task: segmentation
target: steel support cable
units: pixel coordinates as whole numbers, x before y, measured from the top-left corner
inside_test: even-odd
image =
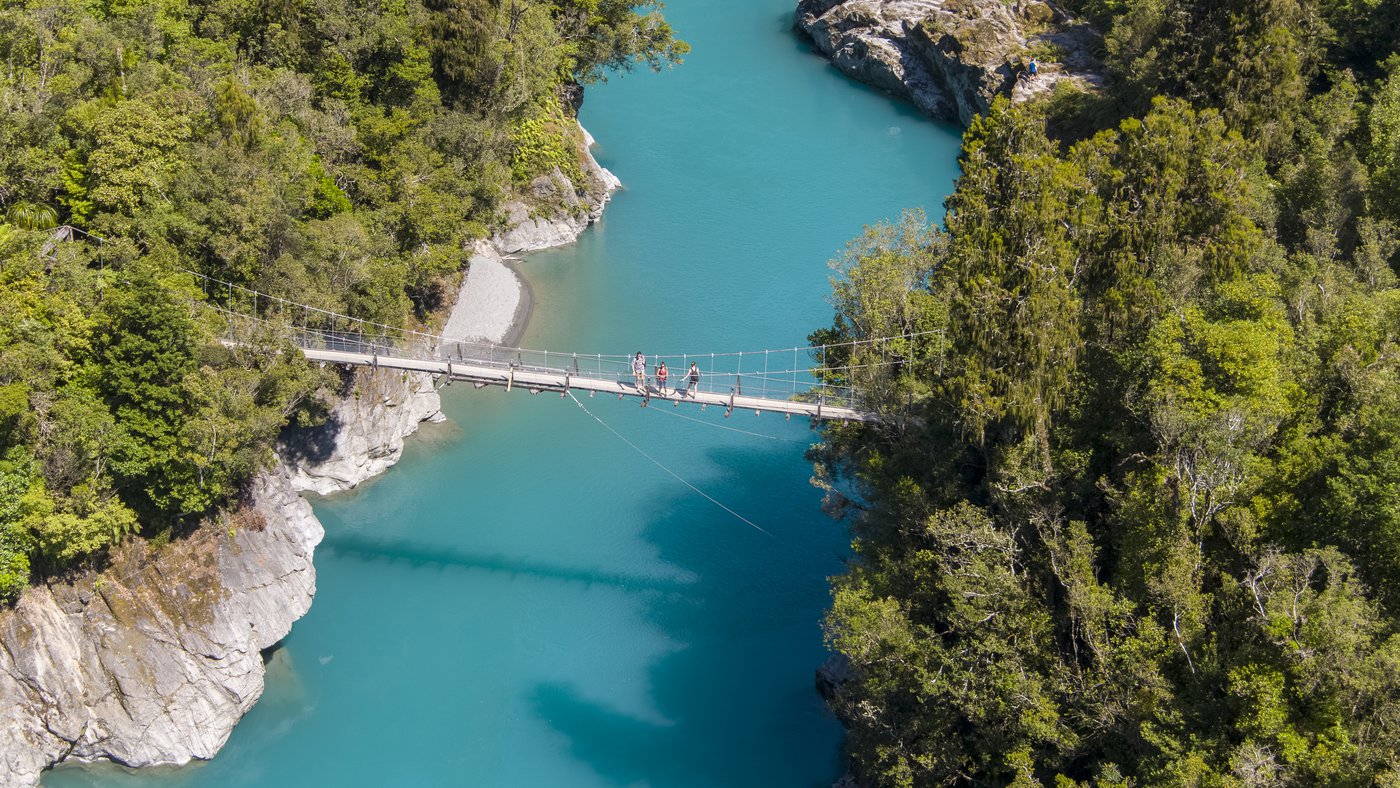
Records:
[[[581,410],[636,451],[686,486],[712,503],[753,528],[772,538],[772,534],[746,518],[689,482],[656,459],[586,408],[580,400],[571,392],[567,392],[569,396]]]
[[[785,392],[790,396],[814,392],[853,401],[860,390],[854,387],[836,386],[822,379],[797,380],[798,373],[843,376],[857,370],[893,366],[905,362],[887,360],[831,367],[825,365],[831,350],[880,345],[888,353],[888,339],[910,339],[944,332],[934,330],[907,334],[889,338],[871,338],[833,345],[765,351],[765,372],[746,374],[764,396]],[[420,340],[404,349],[408,357],[417,360],[438,360],[438,354],[429,350],[444,343],[445,337],[366,321],[270,295],[198,273],[185,271],[201,280],[207,293],[209,283],[222,284],[230,296],[228,303],[233,304],[232,292],[235,288],[256,304],[262,296],[279,305],[300,306],[304,324],[312,311],[332,321],[342,320],[358,335],[364,334],[366,326],[379,330],[372,350],[394,350],[402,341]],[[502,367],[493,357],[502,352],[522,358],[520,367],[560,373],[569,371],[548,365],[549,360],[560,357],[556,352],[482,345],[491,349],[493,358],[474,360],[485,366]],[[820,352],[822,367],[799,369],[795,363],[792,369],[774,370],[769,363],[770,352],[792,352],[796,363],[798,353],[805,351],[815,356]],[[301,337],[289,337],[303,346],[313,345],[329,348],[347,343],[346,332],[318,330],[307,325]],[[626,377],[629,354],[593,354],[599,376],[611,372]],[[719,359],[734,358],[741,364],[744,351],[730,353],[713,353],[702,390],[715,390],[715,376],[731,374],[715,368]],[[272,323],[265,318],[209,303],[210,309],[260,323]],[[526,354],[544,359],[544,364],[522,363]],[[678,384],[688,368],[683,362],[693,354],[673,354],[683,359]],[[458,343],[459,357],[466,361],[461,346],[468,343]],[[665,359],[666,354],[654,354],[653,359]],[[362,350],[367,343],[361,340],[358,345]],[[741,366],[734,374],[743,374]]]
[[[648,410],[700,424],[709,427],[774,441],[785,442],[803,445],[810,445],[810,441],[797,440],[739,429],[693,417],[663,408],[648,408]]]

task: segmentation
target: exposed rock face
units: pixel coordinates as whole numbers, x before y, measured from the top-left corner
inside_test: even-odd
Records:
[[[963,124],[987,110],[995,96],[1006,95],[1017,101],[1048,93],[1064,80],[1082,89],[1093,89],[1102,83],[1094,55],[1100,38],[1088,25],[1073,20],[1055,6],[1035,0],[799,0],[794,25],[811,37],[817,48],[849,76],[906,98],[930,116]],[[1040,52],[1038,77],[1025,74],[1032,56]]]
[[[350,489],[387,469],[401,459],[405,437],[416,431],[421,421],[443,421],[440,399],[430,374],[357,368],[327,424],[313,429],[286,431],[279,453],[289,470],[291,482],[295,489],[326,495]]]
[[[238,522],[214,523],[157,551],[139,542],[118,553],[109,571],[67,584],[30,589],[13,610],[0,611],[0,785],[37,785],[42,768],[64,759],[108,759],[130,766],[176,763],[213,756],[263,691],[264,662],[261,653],[287,635],[293,622],[308,610],[316,588],[312,552],[324,534],[309,505],[298,496],[285,472],[264,474],[254,484],[252,505],[237,516]]]
[[[504,204],[510,229],[492,240],[500,253],[509,254],[533,251],[571,243],[590,224],[600,218],[612,192],[621,186],[620,180],[596,161],[590,151],[595,139],[580,125],[583,141],[583,168],[586,184],[573,184],[557,167],[552,173],[538,177],[531,185],[531,197],[541,205],[563,205],[563,210],[542,214],[524,201],[514,201]]]
[[[357,372],[329,427],[294,436],[283,466],[254,480],[251,505],[157,551],[144,542],[131,543],[114,555],[111,569],[70,583],[29,589],[13,610],[0,610],[0,786],[38,785],[40,771],[61,760],[110,760],[130,766],[176,764],[215,756],[234,726],[263,693],[263,651],[281,640],[309,608],[316,588],[312,554],[324,531],[299,489],[329,491],[350,487],[393,464],[401,454],[404,440],[424,420],[440,416],[438,396],[428,375],[365,370]]]

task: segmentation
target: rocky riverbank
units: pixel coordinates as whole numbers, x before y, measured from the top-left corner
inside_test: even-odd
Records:
[[[441,402],[431,374],[357,368],[347,372],[345,389],[326,424],[315,428],[285,431],[279,453],[293,487],[299,491],[328,495],[350,489],[386,470],[401,458],[405,440],[424,421],[442,421]]]
[[[1053,3],[1031,0],[799,0],[793,22],[836,67],[852,77],[906,99],[931,117],[965,125],[988,109],[996,96],[1009,96],[1014,102],[1049,94],[1061,83],[1078,90],[1093,90],[1102,84],[1100,66],[1095,55],[1102,45],[1098,33]],[[1037,59],[1039,74],[1031,77],[1027,69],[1032,58]]]
[[[590,149],[596,141],[580,126],[582,145],[580,152],[581,166],[585,183],[575,185],[559,170],[535,179],[528,192],[528,201],[518,200],[505,204],[510,229],[478,245],[473,251],[468,270],[442,334],[449,340],[516,345],[529,317],[531,301],[529,287],[510,265],[511,255],[572,243],[587,227],[600,218],[613,192],[621,186],[619,179],[596,161]],[[544,206],[563,204],[563,208],[548,212],[541,211]]]
[[[14,608],[0,613],[0,783],[8,786],[37,785],[42,769],[64,760],[90,761],[104,759],[131,766],[179,763],[216,754],[237,722],[263,694],[263,651],[278,642],[310,605],[316,588],[312,554],[323,535],[322,527],[284,472],[272,471],[255,480],[249,505],[233,516],[206,525],[191,536],[159,548],[142,541],[129,542],[115,554],[108,571],[29,590]]]
[[[440,417],[438,396],[428,376],[365,370],[348,377],[348,389],[327,427],[288,436],[279,465],[255,479],[246,505],[162,546],[136,539],[115,552],[107,570],[29,590],[13,609],[0,611],[0,786],[37,785],[42,769],[64,761],[111,761],[132,767],[183,763],[215,756],[239,720],[263,694],[263,651],[278,643],[309,608],[315,592],[314,549],[323,536],[322,526],[299,492],[344,490],[391,466],[401,454],[404,440],[422,421]]]

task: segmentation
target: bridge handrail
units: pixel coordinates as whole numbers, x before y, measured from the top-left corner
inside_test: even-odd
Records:
[[[473,339],[457,339],[357,318],[275,296],[193,271],[185,271],[197,280],[205,295],[207,305],[227,318],[231,339],[238,324],[250,321],[272,327],[302,349],[352,352],[421,361],[461,361],[492,368],[632,381],[631,354],[569,353],[504,346]],[[941,330],[926,330],[890,337],[870,338],[835,344],[759,350],[706,353],[645,353],[648,381],[652,381],[657,361],[664,360],[671,367],[668,388],[686,388],[690,362],[696,362],[701,372],[700,391],[787,400],[820,400],[858,409],[863,398],[861,390],[849,384],[862,371],[907,364],[908,359],[888,350],[890,342],[906,342],[945,333]],[[879,361],[829,365],[829,357],[865,360],[851,352],[880,345]],[[250,310],[239,309],[238,299],[244,299]],[[803,364],[803,356],[813,363]]]
[[[451,361],[504,371],[527,371],[631,383],[633,378],[628,357],[618,355],[561,353],[554,351],[538,351],[486,343],[451,343],[447,354],[431,346],[432,335],[418,334],[419,341],[410,346],[390,338],[369,336],[356,332],[329,331],[295,326],[209,305],[228,322],[228,338],[232,341],[254,341],[248,327],[257,326],[285,338],[301,349],[331,351],[402,358],[420,361]],[[811,369],[793,369],[744,371],[727,368],[718,370],[703,370],[697,390],[709,393],[755,397],[767,399],[824,401],[833,406],[856,407],[859,401],[858,393],[854,388],[823,383],[814,376]],[[668,380],[668,389],[687,388],[688,382],[684,368],[678,364]],[[649,385],[656,385],[653,366],[649,364],[646,379]]]

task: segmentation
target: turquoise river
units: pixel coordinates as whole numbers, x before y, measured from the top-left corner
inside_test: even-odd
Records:
[[[688,489],[565,399],[459,385],[443,389],[447,424],[425,425],[394,469],[354,492],[313,502],[327,533],[316,555],[318,593],[313,607],[271,658],[266,693],[211,763],[131,774],[114,767],[58,770],[45,776],[45,788],[80,786],[828,786],[840,773],[840,728],[814,691],[814,670],[824,658],[819,622],[829,598],[827,581],[849,553],[847,527],[824,516],[802,452],[815,436],[805,421],[621,402],[609,396],[583,400],[590,410],[683,478],[761,527],[758,531]],[[791,32],[793,0],[670,0],[665,13],[694,50],[676,70],[632,73],[589,89],[582,120],[599,141],[598,156],[623,182],[603,220],[572,246],[530,256],[522,265],[536,298],[524,346],[590,352],[702,352],[794,347],[831,319],[827,262],[867,225],[919,206],[938,216],[956,173],[957,130],[929,122],[907,107],[845,79]]]

